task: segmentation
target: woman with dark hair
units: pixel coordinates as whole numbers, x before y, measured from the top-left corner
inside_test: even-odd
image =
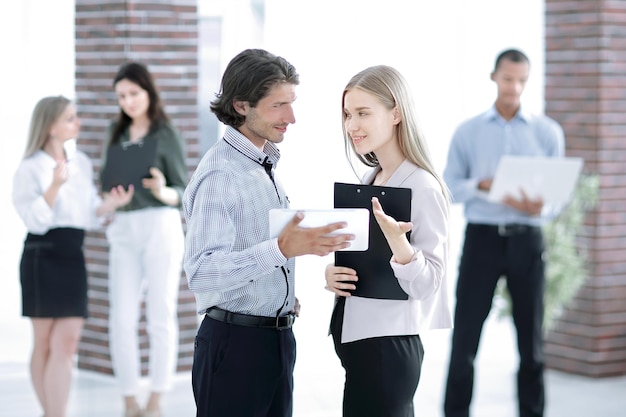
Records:
[[[156,141],[156,158],[149,172],[151,176],[142,180],[142,187],[137,188],[130,203],[117,211],[112,222],[107,229],[107,238],[110,244],[109,261],[110,345],[114,372],[120,383],[125,406],[125,417],[156,417],[160,415],[160,394],[169,389],[176,366],[178,339],[177,306],[178,291],[181,274],[184,240],[179,208],[187,177],[182,140],[180,134],[169,122],[151,74],[142,63],[130,62],[121,66],[113,82],[120,110],[119,117],[111,125],[108,132],[108,147],[120,144],[128,146]],[[144,289],[146,293],[147,332],[150,340],[150,365],[151,393],[143,414],[137,400],[138,386],[141,373],[139,358],[138,326]],[[103,171],[111,161],[105,161]]]
[[[73,362],[87,310],[87,274],[83,250],[84,230],[98,228],[107,214],[130,201],[134,191],[116,187],[102,200],[98,195],[93,180],[92,164],[86,154],[73,148],[80,124],[74,105],[64,96],[50,96],[40,100],[33,111],[25,154],[15,174],[13,185],[13,202],[28,231],[20,264],[20,278],[22,290],[22,315],[30,318],[33,329],[33,348],[30,364],[30,370],[33,387],[46,417],[65,417],[70,390]]]

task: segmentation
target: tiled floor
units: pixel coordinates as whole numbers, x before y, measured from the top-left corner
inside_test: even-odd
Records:
[[[294,417],[340,417],[341,392],[343,381],[342,370],[333,352],[330,338],[325,336],[325,322],[302,316],[297,323],[298,359],[295,374],[296,379]],[[512,327],[508,320],[501,321],[491,318],[486,325],[477,364],[477,381],[473,408],[475,417],[515,417],[514,375],[516,363]],[[626,415],[626,377],[596,380],[549,371],[547,375],[547,417],[620,417]],[[14,360],[21,356],[25,357],[29,346],[6,343],[6,339],[0,346],[0,417],[39,417],[41,414],[29,381],[26,360]],[[450,335],[450,331],[435,331],[423,336],[426,352],[421,381],[415,398],[416,416],[441,417],[441,402]],[[73,382],[68,417],[117,417],[122,415],[121,401],[113,378],[76,370]],[[194,417],[195,411],[188,373],[178,374],[173,390],[164,399],[163,417]],[[22,322],[19,329],[7,329],[15,335],[23,335],[27,341],[28,322]]]

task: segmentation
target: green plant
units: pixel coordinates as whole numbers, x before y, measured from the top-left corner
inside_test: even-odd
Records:
[[[597,204],[599,179],[597,175],[581,175],[575,191],[570,202],[553,221],[546,224],[543,228],[545,243],[546,279],[544,321],[544,330],[550,330],[560,316],[576,295],[583,284],[588,274],[587,265],[587,251],[578,244],[577,238],[583,226],[586,213]],[[511,301],[505,285],[502,279],[498,285],[496,292],[496,307],[500,317],[511,315]]]

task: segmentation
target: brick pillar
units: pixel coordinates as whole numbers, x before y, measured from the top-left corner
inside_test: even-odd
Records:
[[[567,140],[567,154],[585,158],[585,171],[600,175],[599,205],[587,218],[587,226],[579,240],[589,252],[589,277],[573,304],[548,336],[546,346],[547,364],[551,368],[571,373],[595,377],[626,375],[626,115],[626,1],[580,0],[576,1],[546,0],[546,112],[562,124]]]
[[[75,0],[76,60],[76,99],[78,112],[82,123],[78,146],[91,157],[98,173],[105,137],[105,129],[119,111],[112,86],[112,80],[120,64],[132,59],[145,63],[154,76],[167,111],[176,127],[181,131],[186,143],[187,159],[190,175],[198,162],[198,107],[197,102],[198,40],[197,7],[196,0],[133,0],[119,1]],[[108,246],[103,231],[88,233],[85,246],[88,264],[89,286],[89,315],[79,347],[78,367],[112,375],[108,338]],[[178,313],[180,329],[178,370],[190,370],[193,354],[193,341],[197,325],[194,299],[187,287],[186,280],[181,271],[180,291]],[[147,373],[148,357],[148,339],[146,333],[145,319],[143,313],[139,331],[143,374]]]

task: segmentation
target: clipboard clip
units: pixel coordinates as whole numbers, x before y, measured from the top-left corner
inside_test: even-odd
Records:
[[[385,196],[383,195],[387,195],[386,194],[385,190],[381,190],[380,193],[380,195]],[[357,193],[361,193],[361,189],[359,188],[357,188],[356,191]]]
[[[126,150],[132,146],[137,146],[141,148],[143,147],[144,143],[143,139],[142,141],[136,142],[134,143],[130,141],[125,142],[121,142],[121,146],[123,150]]]

